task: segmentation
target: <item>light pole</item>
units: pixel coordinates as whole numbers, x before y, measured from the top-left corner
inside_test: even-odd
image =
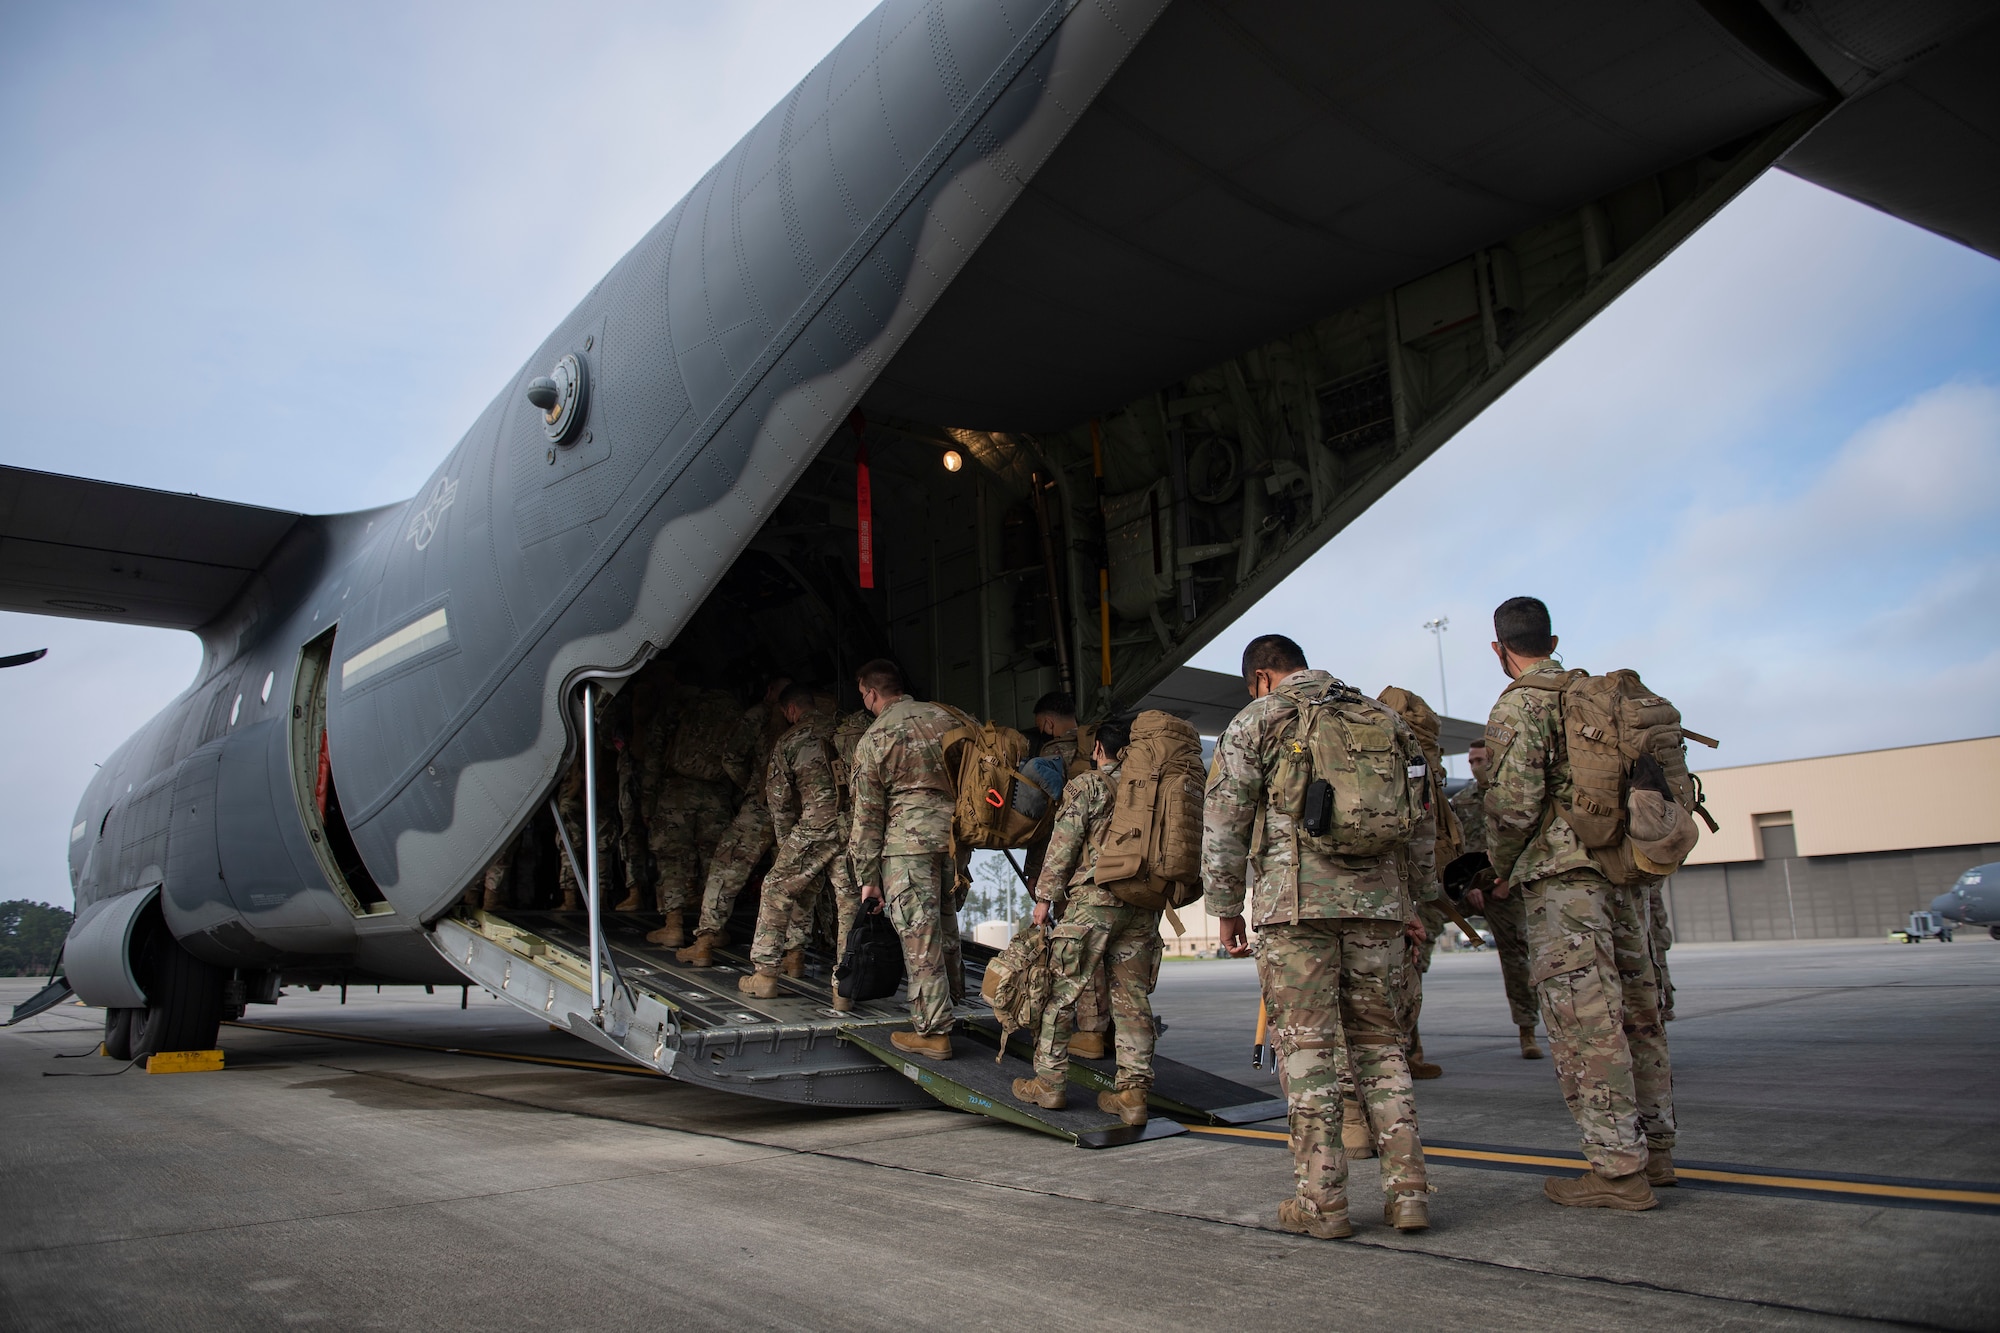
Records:
[[[1449,715],[1448,692],[1446,685],[1444,662],[1442,654],[1442,634],[1449,626],[1448,617],[1441,616],[1424,622],[1424,628],[1433,633],[1437,646],[1438,666],[1440,677],[1441,715]]]

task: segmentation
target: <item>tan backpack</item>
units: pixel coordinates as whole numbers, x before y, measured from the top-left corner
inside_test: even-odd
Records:
[[[670,766],[674,773],[684,778],[714,782],[730,778],[722,760],[729,741],[743,713],[741,705],[728,693],[718,690],[703,690],[685,703],[674,738]]]
[[[1293,818],[1301,846],[1322,855],[1380,858],[1407,844],[1421,821],[1428,764],[1395,713],[1338,680],[1307,680],[1280,685],[1276,692],[1297,706],[1297,717],[1282,740],[1280,758],[1271,785],[1271,804]]]
[[[1680,711],[1669,701],[1650,692],[1635,671],[1620,670],[1598,677],[1578,669],[1559,674],[1540,672],[1519,676],[1508,689],[1541,689],[1557,695],[1572,783],[1572,805],[1557,809],[1612,884],[1623,885],[1647,881],[1676,872],[1698,841],[1697,814],[1714,833],[1718,827],[1703,805],[1699,779],[1688,769],[1685,743],[1689,738],[1715,748],[1719,742],[1683,728]]]
[[[1053,983],[1049,947],[1043,930],[1032,926],[1016,934],[1007,947],[987,964],[980,990],[981,999],[992,1008],[1003,1033],[995,1063],[1000,1063],[1006,1056],[1008,1040],[1014,1031],[1024,1030],[1034,1037],[1051,996]]]
[[[1415,734],[1423,753],[1427,769],[1428,803],[1437,820],[1435,865],[1440,868],[1446,866],[1466,849],[1464,831],[1444,792],[1445,773],[1440,738],[1441,725],[1439,715],[1415,692],[1391,685],[1383,690],[1377,699],[1400,715]]]
[[[941,737],[946,771],[953,776],[956,799],[952,831],[957,846],[992,850],[1025,847],[1043,835],[1052,821],[1054,801],[1047,802],[1042,818],[1031,818],[1015,808],[1015,785],[1032,780],[1020,770],[1032,753],[1027,738],[1016,729],[993,722],[981,724],[959,710],[946,707],[962,724]]]
[[[1142,711],[1131,723],[1129,742],[1122,758],[1112,809],[1100,836],[1094,880],[1127,905],[1153,910],[1168,910],[1189,904],[1201,894],[1200,867],[1204,814],[1204,775],[1199,734],[1191,723],[1164,711]]]

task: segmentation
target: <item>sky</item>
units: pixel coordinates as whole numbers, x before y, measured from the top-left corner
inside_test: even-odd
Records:
[[[0,462],[317,513],[406,499],[553,324],[872,6],[852,0],[649,4],[354,3],[334,7],[195,4],[0,5],[10,30],[0,60],[0,239],[8,262],[0,357],[15,372]],[[1723,746],[1714,765],[2000,733],[2000,264],[1789,177],[1763,180],[1194,659],[1227,671],[1252,633],[1291,632],[1319,664],[1372,691],[1399,682],[1441,702],[1429,619],[1441,615],[1450,711],[1479,718],[1504,682],[1487,648],[1491,607],[1523,591],[1550,601],[1567,661],[1599,670],[1631,665]],[[65,837],[92,766],[190,683],[200,657],[193,635],[0,613],[0,654],[47,646],[49,658],[0,677],[0,896],[67,903]]]

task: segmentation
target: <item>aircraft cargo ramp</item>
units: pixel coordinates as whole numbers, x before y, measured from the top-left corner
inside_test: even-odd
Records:
[[[1055,1112],[1018,1102],[1011,1096],[1011,1081],[1032,1074],[1031,1045],[1017,1032],[1000,1060],[1000,1033],[989,1009],[975,1000],[957,1007],[956,1058],[939,1062],[893,1049],[888,1033],[909,1023],[903,993],[839,1013],[829,1004],[830,955],[809,952],[805,978],[781,978],[778,997],[754,1000],[736,989],[750,965],[746,956],[727,948],[716,950],[716,966],[700,970],[675,961],[673,951],[645,942],[650,917],[612,913],[605,915],[604,1015],[594,1016],[590,998],[588,921],[581,912],[464,910],[437,923],[435,946],[475,983],[511,1004],[608,1050],[677,1079],[750,1096],[812,1105],[879,1110],[944,1105],[1013,1123],[1087,1147],[1109,1147],[1182,1133],[1186,1124],[1243,1124],[1283,1115],[1284,1105],[1258,1091],[1174,1061],[1157,1059],[1152,1121],[1135,1129],[1096,1109],[1096,1093],[1114,1086],[1114,1062],[1071,1060],[1072,1104]],[[965,995],[976,998],[991,948],[964,940]]]

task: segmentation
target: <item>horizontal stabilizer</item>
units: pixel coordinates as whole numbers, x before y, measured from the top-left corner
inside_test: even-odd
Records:
[[[0,466],[0,610],[191,630],[210,622],[227,607],[301,517],[296,514],[207,498]]]

